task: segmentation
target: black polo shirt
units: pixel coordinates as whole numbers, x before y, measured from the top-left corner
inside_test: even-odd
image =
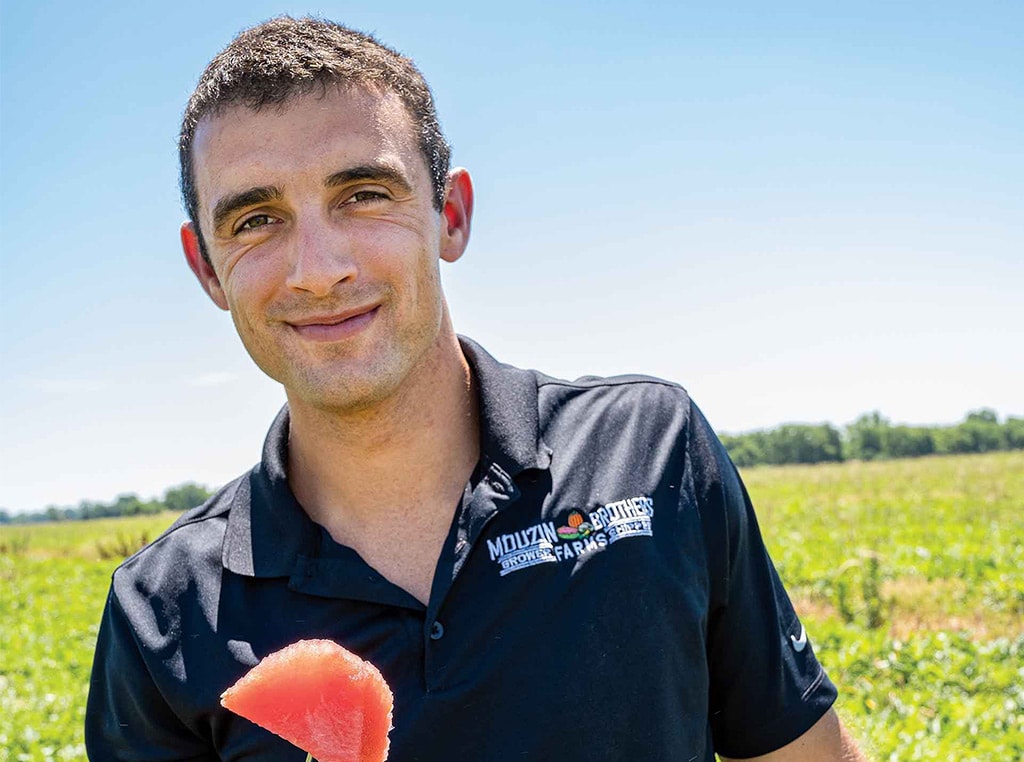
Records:
[[[460,503],[439,560],[428,606],[392,584],[308,518],[291,493],[286,478],[288,415],[284,409],[269,431],[261,464],[191,512],[115,572],[99,635],[86,720],[86,743],[92,760],[227,760],[303,762],[302,751],[220,707],[219,694],[265,655],[304,637],[334,640],[380,667],[396,696],[390,762],[558,760],[562,762],[690,762],[764,754],[800,736],[836,698],[764,549],[746,492],[721,445],[681,386],[640,376],[567,382],[500,364],[471,342],[463,341],[480,392],[482,457]]]

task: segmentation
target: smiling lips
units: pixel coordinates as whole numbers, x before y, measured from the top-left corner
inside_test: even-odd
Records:
[[[379,304],[368,307],[362,307],[333,315],[311,317],[293,321],[287,321],[294,331],[304,338],[313,341],[335,341],[347,338],[360,331],[372,321],[379,309]]]

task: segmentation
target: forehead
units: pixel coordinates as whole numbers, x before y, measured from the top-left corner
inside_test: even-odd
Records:
[[[382,94],[365,88],[329,88],[326,92],[295,96],[281,104],[254,110],[244,105],[230,106],[202,119],[197,127],[193,144],[193,169],[201,210],[208,210],[217,194],[263,185],[289,186],[311,181],[322,182],[323,178],[348,166],[384,161],[404,168],[411,180],[429,179],[411,118],[398,97],[390,92]]]

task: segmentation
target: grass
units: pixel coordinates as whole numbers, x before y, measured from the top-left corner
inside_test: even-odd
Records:
[[[1024,451],[885,462],[752,468],[743,471],[767,543],[819,656],[842,694],[837,709],[873,760],[1024,760]],[[110,574],[124,552],[157,535],[174,517],[162,516],[0,528],[0,761],[84,760],[81,732],[93,645]]]
[[[932,759],[981,760],[1024,759],[1024,452],[1012,452],[896,461],[746,469],[743,474],[770,551],[822,660],[842,694],[838,707],[871,759],[902,760]]]
[[[82,734],[88,683],[99,620],[112,571],[123,558],[108,555],[112,540],[121,537],[134,550],[143,537],[153,538],[177,517],[170,513],[153,516],[20,526],[0,527],[0,640],[0,755],[0,762],[30,762],[49,760],[82,760],[86,758]]]
[[[885,622],[895,635],[926,630],[971,630],[978,637],[1020,636],[1024,629],[1024,452],[935,457],[915,460],[745,470],[744,477],[757,509],[765,539],[791,594],[819,617],[837,613],[841,587],[858,592],[873,575],[879,584],[878,595],[859,602],[861,614],[873,605],[885,608]]]

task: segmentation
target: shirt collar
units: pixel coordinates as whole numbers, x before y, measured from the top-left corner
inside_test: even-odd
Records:
[[[265,440],[261,462],[245,477],[241,479],[232,499],[223,550],[223,564],[226,569],[245,576],[266,577],[291,576],[299,555],[316,555],[321,530],[308,516],[296,500],[287,481],[288,408],[286,404],[275,419]],[[481,430],[481,460],[494,462],[512,477],[527,469],[546,469],[551,463],[551,450],[540,440],[537,378],[535,374],[497,361],[472,340],[459,336],[460,343],[471,368],[479,395]]]
[[[546,469],[550,464],[551,450],[540,440],[537,374],[499,362],[472,340],[459,336],[460,343],[471,368],[478,389],[481,426],[481,454],[497,463],[512,477],[526,469]]]
[[[287,448],[289,425],[288,408],[286,404],[278,414],[270,428],[264,444],[261,462],[241,481],[229,514],[223,551],[223,564],[226,569],[245,576],[266,577],[291,576],[297,556],[311,553],[317,545],[319,530],[298,503],[287,481]]]

